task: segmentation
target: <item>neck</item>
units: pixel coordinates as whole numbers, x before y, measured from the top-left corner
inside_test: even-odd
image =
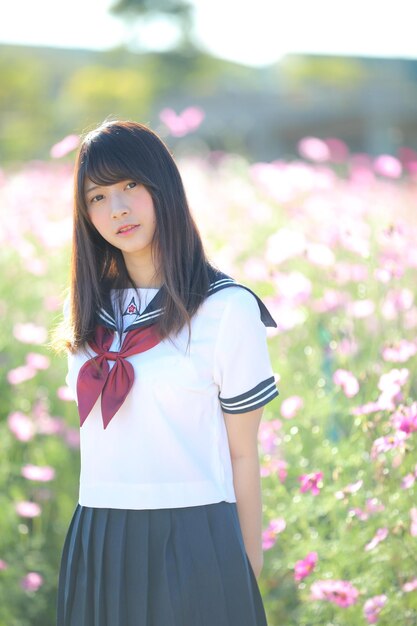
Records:
[[[141,262],[141,260],[130,257],[126,258],[125,255],[125,262],[127,270],[134,283],[137,288],[154,288],[159,289],[163,283],[162,277],[153,264],[148,262]]]

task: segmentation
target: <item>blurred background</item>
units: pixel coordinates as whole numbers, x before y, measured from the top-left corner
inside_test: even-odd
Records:
[[[171,131],[171,145],[183,151],[226,150],[246,155],[249,159],[266,160],[295,157],[299,139],[310,134],[320,138],[339,137],[355,152],[394,154],[403,146],[417,147],[417,45],[413,31],[413,3],[409,0],[398,0],[394,10],[389,3],[353,0],[341,5],[327,0],[282,2],[278,0],[260,0],[246,3],[233,0],[99,0],[58,3],[51,0],[9,3],[0,23],[0,163],[48,157],[50,146],[68,134],[84,132],[109,115],[146,122],[163,134]],[[188,139],[174,139],[189,133]]]
[[[51,351],[49,340],[62,319],[62,307],[68,285],[72,229],[73,161],[81,136],[108,118],[134,119],[158,131],[174,154],[209,258],[225,272],[260,295],[278,324],[268,330],[269,350],[280,397],[265,408],[259,434],[263,505],[264,566],[259,582],[270,626],[416,626],[417,622],[417,485],[417,305],[415,294],[417,259],[417,45],[413,0],[380,1],[280,0],[74,0],[70,2],[17,0],[4,5],[0,21],[0,626],[53,626],[61,550],[79,494],[79,415],[66,379],[67,355]]]

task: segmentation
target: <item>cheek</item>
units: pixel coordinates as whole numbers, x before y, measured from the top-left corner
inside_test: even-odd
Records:
[[[97,227],[102,221],[100,217],[100,211],[99,211],[92,207],[91,206],[88,210],[88,217],[91,223]]]
[[[154,209],[153,204],[150,204],[148,202],[144,208],[143,204],[139,208],[140,212],[146,221],[152,228],[156,228],[157,221],[156,220],[156,215]]]
[[[88,218],[93,227],[103,236],[106,234],[106,229],[101,216],[93,211],[89,211],[88,216]]]

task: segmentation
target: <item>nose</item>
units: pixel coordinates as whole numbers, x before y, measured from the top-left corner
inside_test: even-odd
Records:
[[[117,190],[113,190],[113,193],[110,194],[110,201],[111,217],[116,218],[128,212],[128,208],[125,203],[124,198],[122,193]]]

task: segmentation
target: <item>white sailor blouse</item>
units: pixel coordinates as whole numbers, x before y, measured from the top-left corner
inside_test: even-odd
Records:
[[[265,405],[279,395],[268,352],[266,326],[277,327],[275,322],[264,304],[252,290],[225,274],[209,266],[210,286],[205,299],[191,320],[191,341],[187,351],[188,330],[186,326],[173,339],[155,340],[153,323],[162,312],[162,289],[139,289],[140,304],[134,289],[123,289],[123,336],[117,334],[113,289],[97,314],[101,343],[89,343],[90,358],[80,352],[69,354],[66,381],[72,391],[80,413],[80,460],[79,503],[84,506],[129,509],[149,509],[194,506],[222,501],[235,502],[231,459],[223,413],[242,414]],[[106,365],[103,379],[95,381],[91,372],[80,382],[94,360]],[[127,342],[134,336],[143,343],[140,351],[131,349]],[[128,389],[120,393],[119,381],[129,376]],[[117,397],[112,410],[106,410],[112,393]],[[68,312],[68,298],[64,305],[64,315]]]

